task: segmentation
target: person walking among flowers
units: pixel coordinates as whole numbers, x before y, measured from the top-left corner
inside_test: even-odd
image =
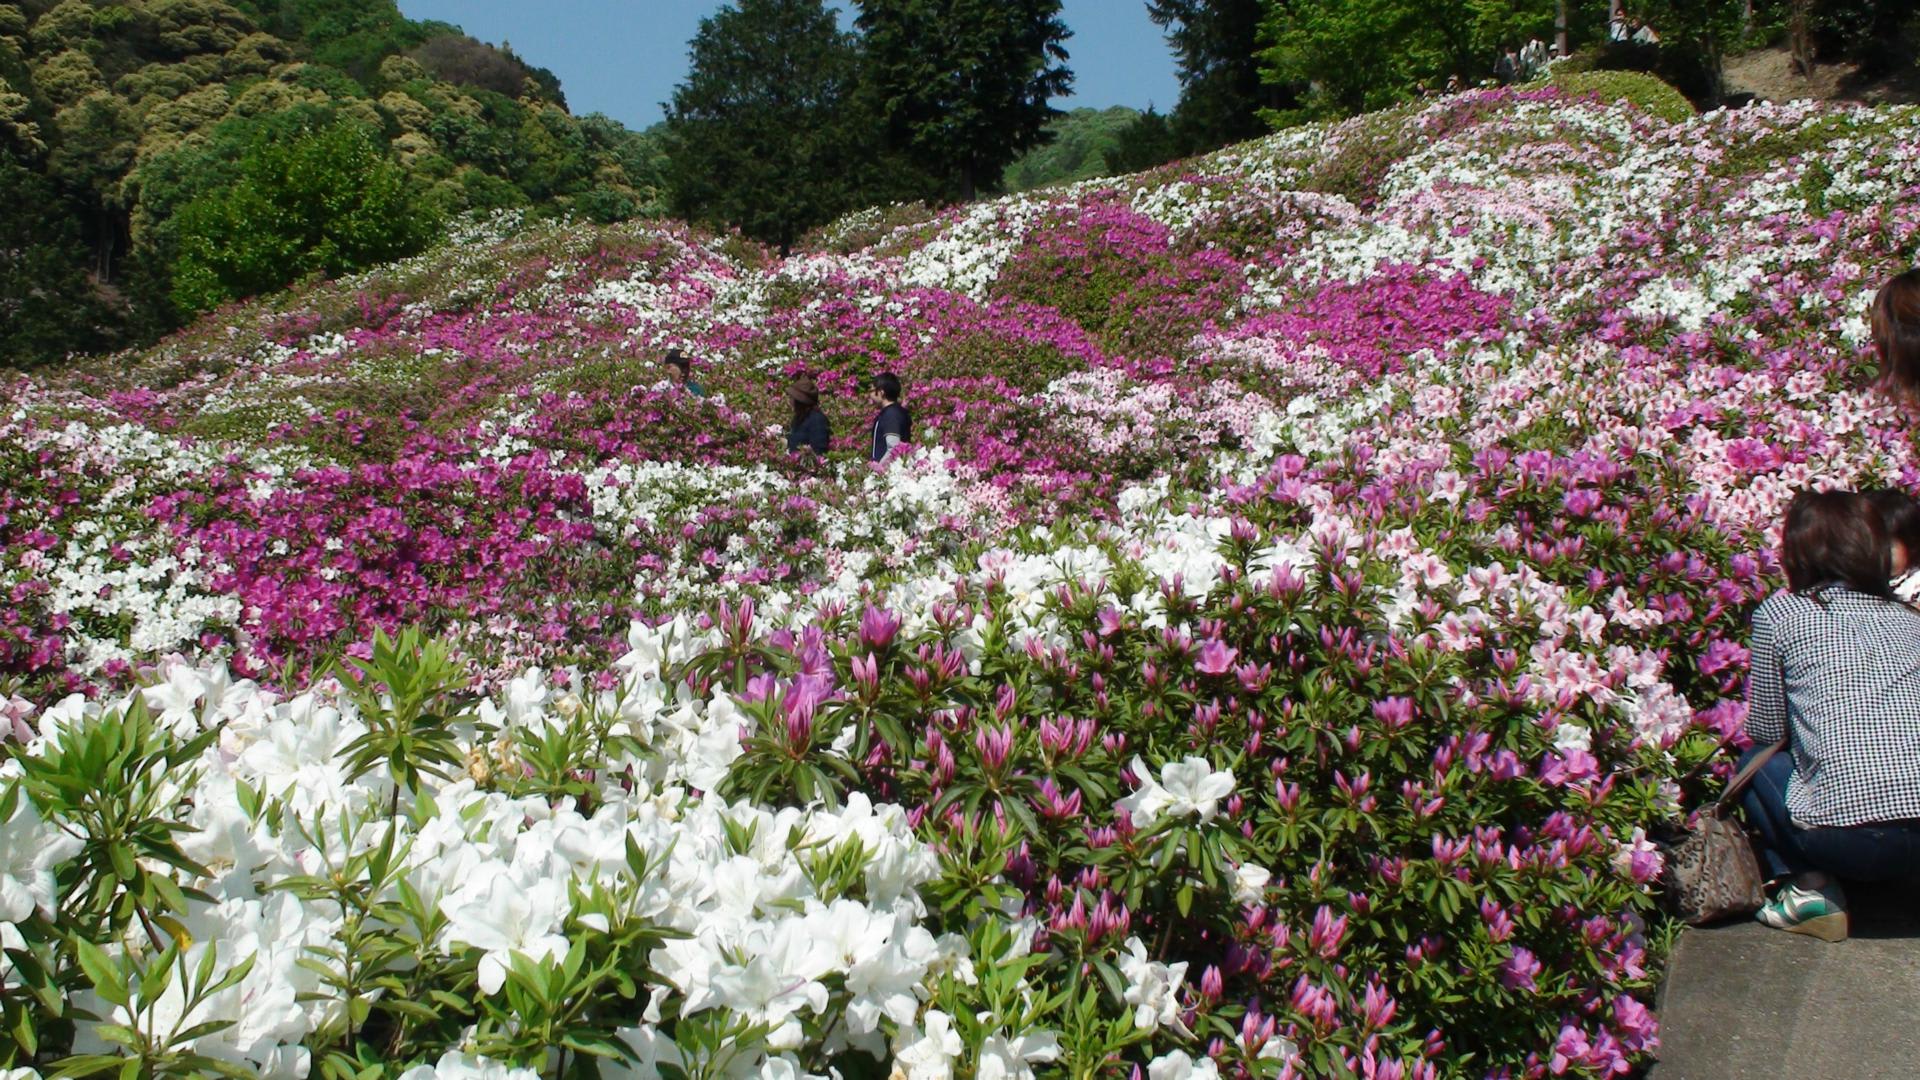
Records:
[[[831,431],[828,419],[819,406],[819,395],[815,381],[811,375],[799,374],[789,384],[787,395],[793,409],[793,418],[787,434],[787,447],[790,454],[803,448],[811,449],[815,455],[823,457],[829,452]]]
[[[694,397],[705,397],[705,390],[700,384],[690,379],[690,362],[680,349],[671,349],[666,354],[662,361],[669,371],[669,379],[684,392]]]
[[[884,372],[875,377],[873,384],[875,399],[880,408],[873,425],[870,451],[871,461],[883,462],[894,449],[912,441],[912,415],[901,403],[902,386],[899,377],[891,372]]]

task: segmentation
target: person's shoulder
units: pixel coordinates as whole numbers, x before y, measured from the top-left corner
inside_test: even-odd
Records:
[[[1755,610],[1753,618],[1756,624],[1763,622],[1777,626],[1797,621],[1820,610],[1820,604],[1810,596],[1785,588],[1777,590],[1764,599]]]

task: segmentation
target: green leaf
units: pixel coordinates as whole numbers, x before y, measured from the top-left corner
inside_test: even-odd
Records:
[[[99,946],[80,938],[72,938],[79,963],[98,994],[109,1003],[125,1008],[130,1004],[128,980],[119,967]]]

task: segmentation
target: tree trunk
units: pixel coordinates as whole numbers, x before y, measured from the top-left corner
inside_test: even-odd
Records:
[[[961,166],[961,202],[970,204],[976,197],[975,167],[970,161]]]
[[[1559,57],[1569,56],[1568,0],[1556,0],[1555,27],[1556,46]]]
[[[1792,0],[1789,16],[1789,40],[1792,69],[1804,77],[1812,75],[1814,63],[1811,23],[1810,0]]]

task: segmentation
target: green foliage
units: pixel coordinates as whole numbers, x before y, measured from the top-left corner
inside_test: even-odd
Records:
[[[396,1029],[402,1037],[414,1025],[439,1021],[444,1005],[424,992],[424,985],[445,967],[436,959],[420,963],[444,922],[444,915],[421,899],[404,880],[409,843],[396,843],[399,829],[346,814],[329,822],[323,817],[311,825],[297,819],[289,821],[322,861],[315,874],[291,877],[277,885],[307,903],[328,902],[341,911],[342,927],[337,942],[312,948],[315,955],[302,964],[320,975],[325,994],[344,1003],[338,1049],[325,1057],[324,1074],[349,1077],[358,1071],[354,1064],[368,1046],[361,1039],[368,1026]],[[260,793],[242,787],[239,797],[253,806],[250,816],[282,813]],[[378,840],[362,836],[378,830]]]
[[[939,187],[925,193],[972,199],[978,187],[998,177],[1022,152],[1046,140],[1046,124],[1058,114],[1047,102],[1067,92],[1073,82],[1064,43],[1070,33],[1060,18],[1061,0],[857,0],[857,26],[863,34],[867,93],[893,147],[910,153]]]
[[[58,107],[70,105],[86,96],[106,89],[99,69],[85,53],[74,49],[67,49],[34,66],[33,79],[35,88],[43,98]]]
[[[1553,85],[1574,96],[1592,95],[1605,102],[1624,102],[1649,114],[1672,123],[1682,122],[1695,114],[1692,104],[1676,89],[1652,76],[1636,72],[1614,71],[1555,73],[1551,80]]]
[[[407,54],[434,77],[454,85],[477,87],[512,97],[521,97],[533,72],[526,65],[502,50],[493,48],[465,35],[443,35],[430,39]]]
[[[1001,184],[1006,191],[1022,191],[1110,174],[1114,169],[1111,163],[1126,131],[1135,125],[1143,114],[1123,105],[1102,110],[1088,108],[1074,109],[1047,124],[1047,141],[1027,152],[1006,169]]]
[[[1287,89],[1264,82],[1259,63],[1259,29],[1269,5],[1260,0],[1147,0],[1148,15],[1165,31],[1174,53],[1182,87],[1181,97],[1171,117],[1171,133],[1177,149],[1166,157],[1189,156],[1263,134],[1266,128],[1260,111],[1290,107],[1293,97]]]
[[[692,64],[686,80],[675,89],[664,130],[671,204],[677,213],[697,221],[738,226],[746,235],[787,250],[809,229],[832,219],[853,203],[849,164],[856,133],[847,118],[855,79],[855,48],[821,0],[742,0],[703,21],[690,47]]]
[[[196,198],[227,198],[252,147],[263,141],[292,141],[304,128],[346,117],[369,131],[376,154],[391,164],[426,222],[467,211],[533,206],[539,214],[577,213],[601,222],[663,213],[660,142],[600,117],[577,119],[566,114],[557,79],[499,47],[480,44],[447,24],[409,20],[389,0],[39,0],[0,6],[0,153],[46,182],[33,202],[44,220],[0,222],[9,236],[29,240],[4,270],[8,289],[29,275],[41,282],[30,297],[0,300],[10,326],[0,363],[15,364],[135,343],[178,325],[181,316],[239,290],[272,286],[315,267],[290,265],[278,274],[208,274],[202,250],[194,279],[178,289],[170,277],[184,257],[177,214]],[[341,221],[335,233],[365,228]]]
[[[185,743],[172,737],[140,698],[121,711],[76,724],[42,755],[15,757],[22,770],[25,790],[48,816],[71,824],[84,841],[79,853],[61,868],[60,907],[66,929],[91,940],[108,940],[131,931],[145,934],[157,949],[162,946],[161,924],[186,911],[187,893],[174,881],[173,870],[202,878],[209,872],[182,853],[174,837],[189,828],[175,804],[192,785],[190,765],[218,733],[211,730]]]
[[[370,134],[344,120],[309,131],[290,142],[257,142],[240,164],[238,182],[226,191],[199,196],[181,209],[176,233],[180,254],[174,266],[174,300],[184,313],[205,310],[222,302],[283,285],[313,272],[335,275],[421,250],[437,226],[409,193],[403,172],[383,156]]]
[[[1740,44],[1746,20],[1746,0],[1647,0],[1633,5],[1634,13],[1656,28],[1661,38],[1657,49],[1615,47],[1604,51],[1600,61],[1602,67],[1644,67],[1703,107],[1717,106],[1723,94],[1722,68],[1726,55]]]
[[[1167,117],[1150,108],[1119,132],[1114,145],[1106,152],[1105,161],[1108,171],[1115,174],[1145,171],[1180,156],[1180,144]]]
[[[1488,77],[1501,48],[1533,36],[1553,38],[1556,0],[1301,0],[1272,6],[1264,29],[1269,46],[1261,55],[1267,80],[1299,89],[1299,107],[1270,110],[1269,117],[1282,123],[1378,110],[1415,97],[1422,84],[1435,88],[1454,75],[1471,85]],[[1570,43],[1602,40],[1606,15],[1605,5],[1568,5]]]
[[[110,207],[121,204],[121,182],[136,153],[140,131],[133,112],[121,99],[105,92],[90,93],[57,113],[54,122],[58,140],[49,154],[49,169],[75,188],[92,195],[100,203]]]
[[[351,779],[384,767],[393,783],[394,808],[402,791],[418,791],[423,774],[446,779],[461,763],[452,724],[465,719],[469,702],[465,695],[468,680],[443,643],[426,637],[416,628],[407,628],[395,638],[377,630],[371,657],[347,665],[342,678],[368,729],[342,752]]]
[[[255,1074],[242,1066],[193,1051],[193,1041],[234,1026],[230,1019],[187,1025],[209,1000],[242,982],[252,970],[256,957],[250,956],[220,973],[216,948],[211,944],[194,949],[184,934],[153,957],[143,960],[132,955],[118,959],[84,937],[73,938],[80,964],[95,992],[127,1021],[101,1025],[96,1031],[117,1053],[76,1055],[62,1060],[58,1077],[86,1077],[113,1073],[151,1077],[227,1077],[243,1080]],[[175,1010],[162,1007],[177,985],[181,1008]]]
[[[30,366],[59,359],[71,350],[102,348],[112,340],[115,314],[96,294],[87,272],[87,247],[69,207],[44,177],[0,153],[0,188],[9,194],[0,204],[0,251],[17,252],[17,256],[0,259],[0,365]]]
[[[1324,0],[1320,2],[1275,7],[1268,25],[1272,46],[1264,55],[1273,81],[1309,85],[1305,116],[1327,116],[1381,109],[1404,95],[1415,65],[1434,63],[1437,58],[1427,55],[1426,23],[1412,4],[1375,4],[1357,0]]]
[[[269,25],[280,36],[301,41],[315,61],[344,70],[362,80],[375,72],[383,58],[417,47],[436,33],[436,26],[405,19],[394,0],[260,0],[260,7],[271,10]]]

